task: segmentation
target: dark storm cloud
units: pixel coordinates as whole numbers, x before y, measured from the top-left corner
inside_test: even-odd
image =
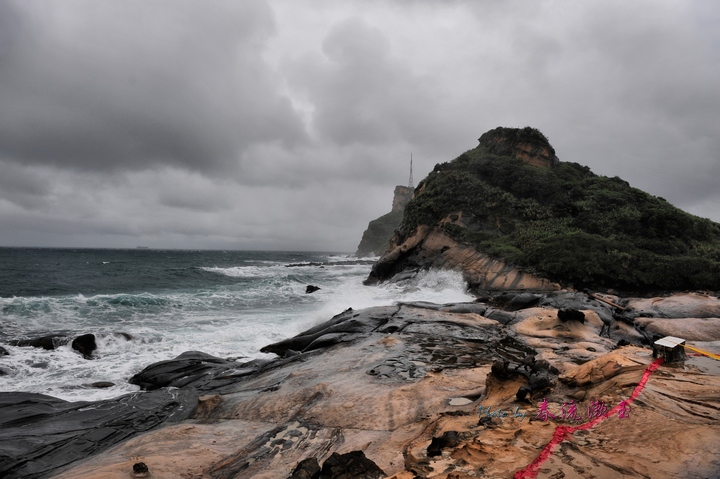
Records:
[[[41,206],[47,199],[48,195],[52,189],[52,183],[47,177],[47,172],[28,169],[11,162],[0,161],[0,200],[5,200],[23,209],[33,209]]]
[[[3,156],[24,164],[36,163],[96,170],[148,168],[157,163],[198,170],[213,170],[233,163],[248,144],[267,141],[293,144],[303,140],[302,125],[288,99],[277,93],[277,80],[261,56],[263,45],[274,32],[273,14],[263,1],[215,2],[212,8],[193,1],[155,2],[136,1],[100,2],[82,0],[57,2],[2,2],[2,16],[14,27],[2,36],[0,82],[0,146]]]
[[[416,183],[434,167],[476,146],[479,135],[496,126],[536,127],[548,136],[561,159],[590,166],[596,173],[620,177],[691,212],[719,220],[720,191],[715,182],[720,175],[720,9],[714,1],[601,0],[573,1],[498,1],[266,0],[199,2],[187,0],[57,0],[0,1],[0,244],[185,247],[354,250],[368,221],[389,211],[394,185],[407,183],[409,155],[413,153]]]
[[[308,55],[296,61],[289,70],[295,86],[303,91],[314,106],[314,126],[322,137],[330,140],[337,145],[364,144],[387,144],[391,142],[405,141],[412,144],[422,144],[430,141],[437,126],[437,117],[433,118],[439,110],[433,96],[427,93],[430,85],[411,70],[405,67],[402,60],[394,54],[385,33],[361,17],[354,16],[333,25],[322,43],[322,55]]]

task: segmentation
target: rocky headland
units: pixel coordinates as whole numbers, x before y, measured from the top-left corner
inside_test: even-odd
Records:
[[[720,233],[720,225],[689,215],[616,179],[599,177],[577,164],[560,162],[546,138],[536,130],[499,128],[483,135],[477,148],[439,166],[417,187],[383,256],[375,264],[367,282],[405,281],[426,268],[461,270],[477,301],[451,304],[417,302],[346,311],[294,337],[264,347],[275,359],[237,362],[194,351],[150,365],[129,380],[144,390],[109,401],[71,403],[39,394],[0,392],[0,476],[10,478],[398,478],[608,478],[699,479],[720,477]],[[666,335],[686,339],[687,355],[668,356],[653,343]]]
[[[404,210],[408,202],[412,197],[414,189],[408,186],[403,186],[399,185],[395,187],[393,198],[392,208],[390,212],[376,219],[369,222],[368,227],[363,234],[355,255],[360,257],[367,256],[378,256],[382,254],[386,251],[389,242],[395,231],[402,222]]]
[[[450,162],[439,164],[418,186],[386,251],[374,267],[367,284],[403,279],[430,267],[452,268],[463,272],[470,287],[476,290],[516,289],[555,290],[561,287],[622,292],[627,295],[651,295],[673,291],[720,290],[720,224],[688,214],[664,200],[632,187],[622,179],[599,176],[578,163],[559,161],[552,146],[542,133],[532,128],[514,129],[501,127],[482,134],[477,146]]]

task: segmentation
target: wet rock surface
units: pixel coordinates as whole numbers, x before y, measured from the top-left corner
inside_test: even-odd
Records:
[[[43,395],[31,393],[0,393],[0,476],[10,478],[48,477],[62,467],[109,447],[137,434],[148,431],[168,421],[172,422],[186,419],[194,406],[194,394],[177,390],[160,390],[152,393],[131,395],[114,400],[90,403],[84,402],[69,402]]]
[[[95,335],[90,333],[76,337],[71,344],[72,349],[77,351],[86,359],[92,359],[92,354],[97,348],[96,340]]]
[[[132,379],[149,391],[98,403],[70,403],[39,395],[0,395],[0,470],[5,477],[127,478],[135,463],[146,463],[152,477],[257,478],[320,477],[392,477],[396,478],[509,477],[533,460],[550,440],[556,425],[573,424],[561,416],[572,404],[583,417],[591,405],[601,401],[611,407],[628,398],[653,359],[647,340],[650,328],[670,327],[650,320],[661,319],[680,328],[684,319],[659,316],[681,311],[691,315],[687,331],[702,331],[708,341],[692,343],[703,349],[720,353],[720,341],[712,342],[698,320],[709,320],[718,298],[687,295],[688,306],[679,295],[670,302],[651,302],[656,319],[633,316],[632,311],[651,311],[644,303],[611,298],[623,311],[581,293],[557,292],[546,294],[507,291],[496,301],[491,294],[481,302],[445,305],[419,302],[344,312],[296,336],[262,348],[278,359],[240,363],[193,351],[149,366]],[[665,365],[652,374],[627,419],[610,418],[591,429],[579,431],[558,446],[539,477],[705,478],[720,470],[720,369],[713,359],[691,356],[685,362]],[[546,421],[536,418],[542,401],[557,418]],[[562,310],[573,310],[572,318],[563,318]]]
[[[9,343],[12,346],[41,348],[47,350],[53,350],[62,345],[67,344],[69,340],[66,335],[48,335],[40,337],[28,339],[14,340]]]

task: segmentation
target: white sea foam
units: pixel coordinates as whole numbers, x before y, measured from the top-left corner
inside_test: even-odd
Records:
[[[258,352],[262,346],[294,335],[351,307],[355,309],[419,300],[441,303],[471,301],[460,273],[447,271],[425,271],[402,284],[391,284],[369,287],[362,284],[371,269],[368,264],[285,267],[282,263],[271,262],[258,266],[256,261],[253,266],[208,267],[203,270],[239,279],[252,278],[250,282],[245,281],[186,292],[123,294],[77,295],[46,298],[0,298],[3,315],[1,334],[4,338],[35,337],[53,332],[67,334],[69,338],[88,333],[96,334],[98,348],[92,360],[83,359],[68,343],[52,351],[29,347],[6,346],[11,355],[0,359],[0,368],[9,374],[0,377],[0,390],[37,392],[71,400],[98,400],[136,391],[137,387],[126,383],[130,377],[152,363],[173,358],[187,350],[198,350],[220,357],[273,357]],[[116,385],[104,390],[85,386],[100,381],[112,381]],[[305,294],[307,284],[318,285],[321,289],[312,294]],[[132,335],[130,341],[116,332]],[[347,261],[345,257],[337,257],[337,261]]]

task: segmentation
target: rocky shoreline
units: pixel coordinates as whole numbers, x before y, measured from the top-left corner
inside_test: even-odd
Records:
[[[513,477],[538,458],[541,450],[552,440],[556,427],[582,424],[600,403],[611,408],[629,398],[654,359],[650,342],[667,335],[683,337],[696,348],[720,354],[720,300],[711,294],[689,293],[657,298],[594,298],[583,293],[562,291],[538,293],[505,291],[470,303],[450,304],[414,303],[347,311],[296,336],[263,348],[279,357],[275,360],[238,363],[194,351],[150,366],[130,380],[147,391],[96,403],[71,403],[36,394],[0,393],[0,476],[11,478],[114,478],[143,477],[133,466],[146,464],[148,477],[197,478],[377,477],[412,478]],[[532,477],[560,479],[569,477],[708,478],[720,475],[720,363],[704,356],[691,356],[684,362],[662,364],[651,376],[624,418],[610,417],[595,426],[568,434]],[[543,402],[556,419],[537,418]],[[577,407],[575,419],[559,417]],[[608,303],[622,306],[622,313]]]

